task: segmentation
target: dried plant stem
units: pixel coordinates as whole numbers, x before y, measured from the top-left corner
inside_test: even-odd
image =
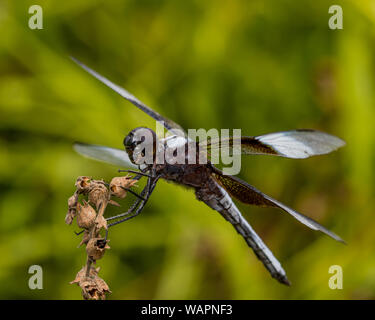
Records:
[[[85,277],[90,277],[90,273],[91,267],[93,261],[94,260],[90,259],[90,257],[87,257],[86,268]]]
[[[91,267],[93,263],[96,260],[93,260],[88,254],[87,258],[86,267],[86,271],[85,275],[86,277],[90,277],[90,273]],[[90,231],[89,232],[89,240],[96,237],[94,236],[99,233],[100,230],[97,230],[97,228],[96,223],[93,223]],[[99,215],[103,216],[104,215],[105,207],[107,207],[101,204],[97,213],[96,216],[95,221]]]
[[[114,177],[109,185],[101,180],[93,180],[84,176],[77,178],[76,185],[76,190],[73,196],[68,199],[68,211],[65,220],[66,224],[71,224],[74,218],[77,217],[77,222],[78,226],[84,229],[84,234],[80,245],[85,244],[87,256],[86,264],[77,274],[75,279],[70,284],[76,283],[81,287],[83,298],[87,300],[97,300],[106,298],[106,294],[111,292],[105,281],[98,276],[99,268],[94,268],[93,265],[98,260],[102,258],[106,250],[110,248],[108,245],[109,239],[100,237],[100,231],[103,229],[108,230],[107,223],[104,214],[108,204],[119,206],[117,202],[111,200],[111,196],[115,196],[119,198],[124,198],[131,187],[136,185],[137,180],[132,179],[129,175],[122,177]],[[84,200],[82,205],[79,201],[79,195],[87,196],[88,201]],[[93,204],[97,210],[96,210],[89,204]]]

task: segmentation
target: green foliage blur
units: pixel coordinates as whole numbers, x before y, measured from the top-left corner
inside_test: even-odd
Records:
[[[279,210],[238,205],[242,212],[283,265],[292,283],[291,287],[282,286],[272,278],[231,226],[218,214],[196,200],[193,191],[164,182],[159,183],[146,209],[139,217],[110,230],[110,249],[98,263],[101,277],[108,283],[113,292],[108,299],[375,299],[375,252],[374,148],[375,14],[373,1],[277,0],[187,1],[120,0],[40,1],[2,0],[0,4],[0,235],[0,299],[81,299],[80,288],[69,283],[85,263],[85,248],[76,249],[81,238],[73,234],[79,227],[64,223],[68,199],[74,191],[74,180],[81,175],[108,180],[117,175],[118,168],[81,157],[73,151],[72,144],[75,140],[121,148],[123,139],[130,130],[138,126],[156,127],[152,119],[91,77],[68,58],[72,55],[127,89],[158,112],[188,128],[241,128],[243,135],[256,135],[299,128],[317,129],[339,136],[347,142],[347,146],[332,154],[303,160],[296,160],[265,156],[243,157],[241,177],[264,192],[318,221],[348,241],[346,246],[309,229]],[[333,4],[343,5],[344,30],[328,29],[328,7]],[[42,266],[44,273],[43,290],[30,290],[28,268],[34,264]],[[39,3],[43,9],[43,30],[30,30],[28,7]],[[331,290],[328,285],[329,269],[333,264],[343,267],[343,290]],[[135,199],[130,195],[122,203],[125,209]],[[119,208],[113,208],[108,214],[120,213]]]

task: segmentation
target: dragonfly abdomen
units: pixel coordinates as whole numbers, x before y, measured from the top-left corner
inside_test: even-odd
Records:
[[[253,250],[257,257],[264,265],[270,273],[272,277],[276,279],[280,282],[288,285],[290,284],[288,280],[285,272],[279,261],[274,256],[270,250],[256,233],[241,213],[226,191],[213,179],[212,179],[207,183],[205,188],[201,188],[196,190],[197,199],[206,203],[210,207],[220,213],[227,221],[231,223],[236,230],[244,239],[248,245]]]

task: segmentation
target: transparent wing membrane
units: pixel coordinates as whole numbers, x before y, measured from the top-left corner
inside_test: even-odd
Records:
[[[290,208],[278,201],[263,193],[239,178],[227,175],[223,175],[220,170],[215,168],[214,175],[216,179],[229,193],[231,195],[242,202],[246,204],[268,207],[276,207],[281,209],[291,215],[300,222],[314,230],[318,230],[326,234],[332,238],[338,241],[345,243],[340,237],[331,231],[327,229],[314,220]]]
[[[115,84],[106,78],[90,68],[85,65],[73,57],[71,57],[72,60],[86,71],[108,87],[130,102],[134,105],[157,121],[163,124],[166,129],[172,132],[172,134],[181,135],[186,135],[186,133],[182,127],[171,120],[164,117],[160,115],[160,114],[153,110],[142,102],[133,95],[123,88]]]
[[[88,158],[107,163],[117,166],[127,168],[132,168],[137,169],[137,166],[132,163],[129,158],[128,154],[123,150],[108,147],[104,146],[81,143],[76,142],[73,147],[76,152]]]

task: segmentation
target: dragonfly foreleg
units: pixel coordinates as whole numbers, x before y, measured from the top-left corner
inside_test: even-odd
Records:
[[[121,186],[119,187],[126,191],[131,193],[137,197],[138,198],[142,200],[145,200],[142,196],[138,194],[129,188],[128,188]]]
[[[108,228],[126,221],[132,218],[133,218],[141,213],[156,185],[157,180],[158,181],[159,177],[157,177],[153,178],[149,177],[146,186],[142,192],[141,195],[142,196],[144,195],[144,200],[137,200],[137,201],[128,211],[128,212],[122,214],[114,217],[108,218],[107,221],[110,219],[116,219],[121,217],[125,217],[124,218],[118,221],[112,223],[108,225]],[[129,216],[135,209],[139,203],[141,203],[134,214]]]
[[[150,177],[152,176],[148,174],[140,171],[128,170],[119,169],[118,172],[125,172],[132,173],[142,176]]]
[[[127,212],[122,213],[115,216],[110,217],[105,220],[108,221],[120,218],[128,215],[132,213],[140,203],[143,200],[145,200],[144,196],[146,192],[147,186],[146,184],[146,186],[142,191],[139,198],[134,202]]]

